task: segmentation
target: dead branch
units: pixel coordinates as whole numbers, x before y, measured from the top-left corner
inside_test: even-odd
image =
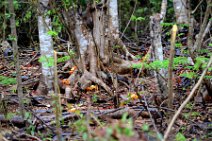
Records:
[[[195,44],[194,44],[192,52],[194,52],[196,50],[201,49],[201,45],[203,38],[204,32],[207,26],[208,21],[211,11],[211,2],[212,0],[208,0],[207,4],[207,8],[206,9],[205,14],[202,25],[201,26],[199,34],[198,33],[197,38]]]
[[[206,67],[198,81],[194,87],[191,92],[186,99],[181,105],[177,111],[176,112],[168,126],[168,127],[164,135],[164,137],[163,141],[166,141],[170,133],[172,127],[177,118],[183,109],[190,100],[194,95],[195,92],[202,82],[205,75],[209,67],[211,66],[212,62],[212,55],[207,65],[207,67]]]

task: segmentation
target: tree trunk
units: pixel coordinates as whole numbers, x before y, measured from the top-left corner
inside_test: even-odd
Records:
[[[161,31],[162,29],[160,24],[162,19],[160,14],[156,14],[150,17],[150,34],[152,41],[153,52],[153,56],[154,60],[164,61],[163,60],[163,49],[161,39]],[[163,79],[166,78],[166,73],[164,69],[160,69],[157,73],[156,71],[156,75],[160,90],[164,97],[165,96],[167,95],[167,86],[166,80]]]
[[[54,63],[53,64],[54,60],[53,41],[52,38],[48,33],[51,29],[51,19],[48,17],[47,12],[48,9],[46,9],[48,6],[49,0],[40,0],[39,3],[39,11],[40,13],[38,17],[38,24],[39,36],[40,48],[41,56],[40,60],[42,64],[42,70],[43,80],[41,80],[40,84],[44,86],[40,86],[42,87],[46,87],[48,89],[46,91],[49,95],[53,90],[53,81],[54,71],[53,67]]]
[[[21,110],[20,109],[22,117],[24,117],[24,111],[23,94],[22,84],[20,68],[19,55],[18,47],[17,42],[18,39],[17,38],[16,25],[15,16],[13,0],[9,0],[9,11],[11,15],[10,20],[11,31],[12,43],[14,57],[14,61],[16,70],[17,88],[19,98],[19,102]]]
[[[39,35],[40,49],[41,55],[40,60],[42,64],[42,73],[43,81],[41,78],[40,83],[38,89],[39,90],[43,89],[42,93],[43,92],[47,92],[47,94],[54,94],[52,97],[53,101],[54,101],[53,105],[55,109],[56,121],[56,129],[57,139],[58,141],[62,141],[62,138],[60,126],[61,107],[59,93],[57,81],[57,56],[53,49],[53,41],[51,35],[47,32],[51,31],[51,20],[47,13],[48,11],[47,6],[48,8],[49,0],[39,0],[39,10],[40,14],[38,17],[38,25]],[[46,94],[44,93],[43,93],[41,94]]]
[[[89,86],[92,82],[97,84],[106,90],[108,94],[112,96],[113,94],[110,86],[106,85],[103,79],[103,74],[105,77],[105,73],[119,73],[119,74],[128,73],[132,68],[133,61],[127,60],[136,58],[129,52],[124,44],[119,37],[118,16],[118,11],[117,0],[112,0],[108,1],[106,0],[102,0],[102,2],[97,4],[95,3],[88,3],[86,10],[81,13],[77,12],[73,12],[73,8],[68,11],[63,11],[63,16],[65,23],[70,35],[72,35],[72,42],[75,43],[76,47],[79,56],[77,65],[78,67],[78,72],[82,72],[82,75],[78,73],[73,73],[69,78],[71,84],[72,90],[78,87],[84,89]],[[119,46],[122,52],[125,59],[121,58],[116,54],[114,52],[112,47]],[[70,88],[68,85],[68,89],[70,92]],[[108,70],[109,67],[110,72]]]
[[[187,8],[186,5],[186,1],[184,0],[173,0],[173,4],[175,12],[176,19],[178,24],[187,24],[189,23],[188,14]]]
[[[161,7],[161,13],[160,13],[162,17],[162,21],[161,21],[162,23],[164,19],[165,19],[167,7],[167,0],[162,0]]]

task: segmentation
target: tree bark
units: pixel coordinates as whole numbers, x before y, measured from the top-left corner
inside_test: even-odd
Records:
[[[161,39],[161,26],[160,24],[162,19],[160,14],[156,14],[150,17],[150,34],[152,41],[153,52],[153,56],[154,60],[164,61],[163,60],[163,49]],[[165,80],[162,78],[166,78],[166,73],[164,69],[160,69],[157,73],[156,71],[156,75],[160,90],[163,95],[163,96],[167,95],[167,84]]]
[[[98,72],[105,71],[112,73],[118,73],[122,74],[125,73],[129,73],[132,68],[133,62],[125,59],[134,59],[135,57],[130,53],[125,45],[120,38],[119,35],[117,0],[113,0],[109,1],[103,0],[99,3],[87,3],[87,9],[81,13],[73,9],[73,7],[68,10],[70,11],[65,11],[62,13],[65,23],[67,26],[68,30],[72,36],[72,42],[75,42],[77,52],[79,57],[77,62],[78,70],[77,72],[72,74],[68,79],[71,83],[71,87],[67,85],[67,90],[66,94],[70,93],[70,88],[73,92],[77,87],[84,89],[89,86],[92,82],[97,84],[104,89],[108,94],[112,96],[112,92],[111,87],[106,85],[103,78],[100,76]],[[125,54],[122,54],[123,58],[120,58],[120,56],[114,53],[114,46],[120,46],[120,50]],[[72,95],[77,96],[76,93]]]
[[[187,5],[185,0],[173,0],[173,4],[175,12],[176,19],[178,24],[187,24],[189,23],[188,14],[187,8],[186,5]]]
[[[21,74],[20,67],[19,54],[17,42],[18,39],[16,29],[16,25],[15,16],[13,0],[9,0],[9,11],[11,15],[10,22],[11,31],[12,43],[14,57],[14,61],[16,70],[17,88],[19,99],[20,109],[22,117],[24,117],[24,109],[23,96],[24,98],[23,93],[22,85]]]
[[[47,12],[48,9],[47,9],[49,1],[50,0],[39,0],[39,8],[38,23],[39,39],[41,56],[42,70],[43,80],[40,81],[44,81],[44,86],[41,87],[47,87],[47,94],[49,94],[53,92],[53,87],[54,69],[53,67],[54,63],[54,59],[53,42],[52,37],[48,33],[51,29],[51,19],[48,17]]]
[[[164,19],[165,19],[167,6],[167,0],[162,0],[161,9],[161,13],[160,13],[162,17],[162,23]]]

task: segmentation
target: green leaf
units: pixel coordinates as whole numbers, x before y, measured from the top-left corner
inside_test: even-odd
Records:
[[[123,123],[127,121],[128,113],[124,113],[121,120]]]
[[[186,141],[186,139],[184,135],[182,133],[178,132],[175,138],[176,140],[177,141]]]
[[[17,20],[16,19],[16,23],[15,23],[18,28],[20,26],[20,22]]]
[[[11,14],[7,13],[5,13],[6,20],[7,18],[8,20],[11,16]]]
[[[0,75],[0,84],[3,85],[12,85],[17,83],[16,79],[14,78],[7,77]]]
[[[69,60],[70,60],[71,57],[69,56],[63,56],[65,57],[61,57],[57,59],[57,63],[65,62]]]
[[[194,72],[186,72],[181,74],[180,75],[180,76],[185,77],[191,79],[198,77],[196,76],[198,75]]]
[[[182,44],[180,43],[176,43],[175,46],[179,48],[180,47],[182,47]]]
[[[165,22],[161,23],[161,26],[167,27],[172,26],[176,23],[163,23]]]
[[[53,36],[53,37],[58,36],[58,32],[51,30],[47,32],[48,35]]]
[[[144,132],[148,132],[149,130],[150,129],[148,124],[144,124],[142,125],[142,129]]]
[[[132,21],[136,21],[137,19],[137,17],[133,15],[132,15],[130,19]]]
[[[11,120],[15,115],[15,113],[10,112],[8,113],[7,113],[5,118],[8,120]]]
[[[52,57],[41,56],[39,59],[39,62],[42,63],[43,66],[46,67],[50,67],[54,66],[54,58]]]
[[[135,20],[140,21],[144,21],[146,19],[143,17],[139,17]]]
[[[15,36],[11,35],[8,35],[8,40],[12,41],[16,41],[17,40]]]
[[[25,119],[28,119],[32,117],[30,116],[32,116],[30,112],[25,112],[24,115]]]

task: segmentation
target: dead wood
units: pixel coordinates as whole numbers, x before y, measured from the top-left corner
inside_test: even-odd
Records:
[[[25,127],[25,125],[26,121],[20,116],[14,116],[11,118],[6,118],[5,115],[0,115],[0,122],[3,123],[10,123],[16,126],[21,127]]]

